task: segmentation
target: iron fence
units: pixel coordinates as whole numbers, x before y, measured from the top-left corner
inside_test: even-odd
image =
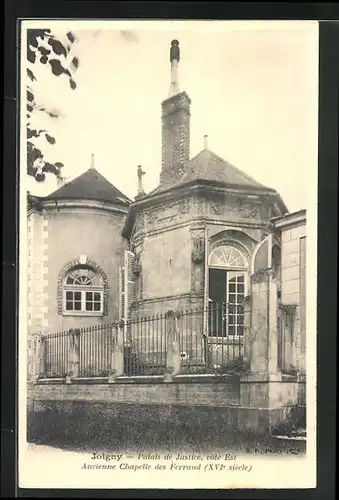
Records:
[[[69,363],[70,343],[69,331],[60,332],[47,335],[43,338],[43,370],[45,377],[52,378],[65,377],[68,370]]]
[[[176,373],[206,373],[236,371],[242,363],[244,351],[244,340],[242,312],[240,306],[233,304],[210,304],[208,310],[186,310],[140,317],[136,315],[126,322],[98,325],[46,335],[42,337],[41,364],[44,378],[74,376],[72,377],[95,377],[151,375],[163,375],[170,369]]]

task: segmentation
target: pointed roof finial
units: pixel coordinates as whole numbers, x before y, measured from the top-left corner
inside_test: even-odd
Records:
[[[95,156],[92,152],[91,157],[91,168],[94,169],[95,167]]]
[[[138,184],[138,190],[137,194],[140,195],[140,194],[144,194],[143,181],[143,179],[142,179],[145,174],[146,173],[142,170],[142,166],[140,165],[139,164],[137,168]]]
[[[205,134],[204,137],[204,149],[207,150],[208,148],[208,135]]]
[[[170,56],[170,61],[177,60],[179,63],[180,59],[180,54],[179,41],[175,39],[171,41]]]
[[[171,73],[171,79],[169,93],[169,98],[180,93],[178,78],[178,64],[180,60],[180,55],[179,40],[172,40],[171,45],[170,51]]]

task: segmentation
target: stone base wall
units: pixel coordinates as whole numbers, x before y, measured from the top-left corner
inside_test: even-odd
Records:
[[[191,382],[196,377],[184,376],[179,376],[174,383],[164,383],[162,376],[152,382],[151,378],[147,380],[129,377],[123,378],[120,383],[107,384],[107,382],[102,384],[85,382],[80,380],[71,384],[59,383],[45,383],[35,385],[30,395],[34,400],[34,410],[47,401],[61,402],[66,401],[82,401],[118,404],[138,404],[178,406],[207,406],[222,407],[239,404],[239,383],[238,379],[217,383],[213,381]]]
[[[150,381],[137,381],[132,378],[121,379],[121,383],[108,384],[106,379],[100,383],[88,380],[79,380],[68,385],[63,382],[43,382],[31,387],[29,393],[30,404],[28,410],[28,431],[39,435],[40,422],[44,422],[42,416],[47,411],[49,415],[54,414],[56,419],[59,413],[82,415],[78,423],[78,430],[81,435],[86,426],[85,422],[101,417],[121,418],[126,423],[130,418],[149,426],[150,421],[158,422],[167,421],[169,425],[180,425],[183,421],[187,427],[201,426],[200,432],[204,431],[205,420],[218,433],[231,431],[250,432],[261,434],[269,434],[277,427],[286,422],[297,401],[282,401],[274,407],[267,406],[258,396],[246,401],[244,395],[251,386],[253,397],[257,391],[256,384],[241,384],[237,378],[216,382],[218,377],[207,377],[199,381],[197,376],[179,376],[172,382],[165,384],[161,378]],[[285,389],[298,393],[298,384],[285,384]],[[269,392],[270,384],[262,382],[261,392]]]

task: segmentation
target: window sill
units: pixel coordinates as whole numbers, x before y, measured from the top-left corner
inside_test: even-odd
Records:
[[[99,312],[77,311],[63,311],[62,314],[62,316],[66,316],[83,317],[101,317],[103,316],[103,312]]]

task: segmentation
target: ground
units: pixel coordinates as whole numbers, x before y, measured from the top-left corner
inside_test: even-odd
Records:
[[[306,450],[306,441],[304,437],[289,438],[285,437],[261,436],[240,433],[235,431],[222,431],[217,434],[208,430],[204,431],[183,426],[168,426],[140,425],[136,424],[117,425],[108,432],[100,433],[99,428],[96,433],[92,431],[85,437],[79,437],[73,432],[59,432],[55,428],[55,432],[42,435],[29,436],[30,445],[33,450],[41,450],[47,445],[59,451],[78,452],[84,452],[103,451],[111,453],[117,452],[170,451],[193,452],[233,452],[254,455],[303,455]]]

